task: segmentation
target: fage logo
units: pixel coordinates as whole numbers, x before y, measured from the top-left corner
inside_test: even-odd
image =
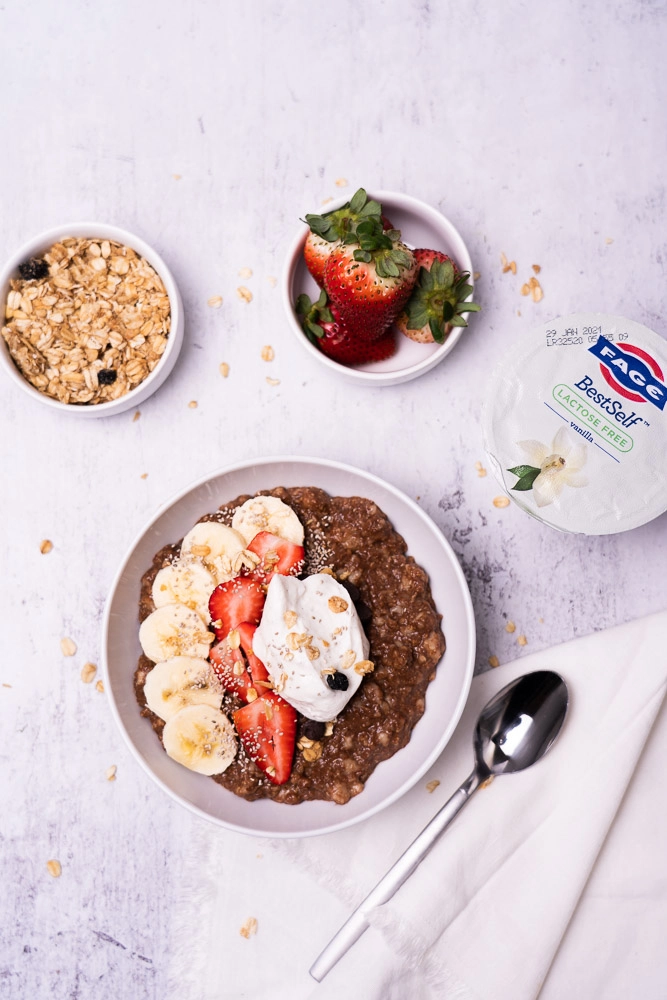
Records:
[[[667,388],[662,370],[656,360],[644,350],[629,343],[624,343],[623,347],[600,336],[597,342],[588,350],[599,359],[601,374],[612,389],[625,398],[637,403],[650,402],[662,411],[667,401]]]

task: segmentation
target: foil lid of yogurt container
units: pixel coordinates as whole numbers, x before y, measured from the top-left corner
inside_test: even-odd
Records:
[[[531,515],[561,530],[592,535],[616,533],[642,525],[667,511],[667,341],[647,327],[621,317],[596,313],[581,313],[558,318],[537,329],[506,353],[493,375],[484,417],[485,444],[493,471],[510,498]]]

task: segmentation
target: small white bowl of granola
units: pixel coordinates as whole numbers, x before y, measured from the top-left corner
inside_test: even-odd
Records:
[[[0,363],[11,379],[30,396],[58,411],[83,417],[101,417],[120,413],[140,404],[162,384],[173,369],[182,345],[184,328],[182,300],[172,274],[160,256],[140,238],[120,228],[101,223],[87,222],[61,225],[34,237],[11,256],[0,274],[0,300],[3,312]]]

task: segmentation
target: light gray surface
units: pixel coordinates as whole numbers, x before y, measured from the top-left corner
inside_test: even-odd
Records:
[[[632,317],[665,335],[665,6],[656,2],[588,3],[425,4],[213,3],[21,4],[5,0],[0,9],[3,62],[0,103],[3,128],[1,257],[41,230],[72,218],[96,218],[134,230],[163,255],[181,286],[186,312],[186,345],[173,376],[132,423],[132,414],[91,422],[65,420],[33,404],[5,378],[2,388],[4,651],[1,688],[4,912],[0,921],[0,989],[12,997],[164,997],[167,952],[181,859],[196,820],[151,785],[123,747],[103,696],[78,679],[84,660],[97,660],[102,605],[121,554],[153,511],[183,485],[228,462],[289,452],[343,460],[384,477],[420,502],[448,536],[468,573],[477,616],[480,670],[493,653],[503,662],[518,654],[517,635],[526,634],[530,651],[663,607],[666,518],[619,537],[589,539],[556,534],[514,509],[494,509],[497,486],[474,469],[483,458],[478,421],[489,370],[507,342],[535,321],[588,308]],[[365,391],[328,378],[294,343],[269,276],[277,277],[299,216],[340,193],[338,180],[407,192],[441,209],[463,234],[480,277],[476,290],[484,310],[442,367],[406,386]],[[519,292],[538,263],[545,299],[536,305]],[[58,641],[67,634],[78,643],[76,657],[61,658]],[[230,968],[230,996],[242,996],[242,969]],[[518,275],[500,273],[502,251],[518,262]],[[64,874],[54,881],[44,865],[59,857]],[[260,360],[262,345],[273,344],[275,362]],[[239,284],[253,292],[250,305],[236,297]],[[41,539],[53,539],[54,552],[40,556]],[[219,311],[205,304],[216,293],[225,298]],[[106,782],[105,769],[117,763],[117,781]],[[227,381],[217,371],[221,360],[231,365]]]

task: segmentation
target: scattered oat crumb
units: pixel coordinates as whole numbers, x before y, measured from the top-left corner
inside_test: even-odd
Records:
[[[499,661],[497,657],[498,656],[493,655],[489,657],[488,661],[489,665],[493,668],[495,668],[499,666]]]
[[[40,547],[40,552],[43,554],[47,554],[53,550],[53,544],[50,540],[46,539],[41,542]]]
[[[541,271],[541,266],[533,263],[532,267],[532,271],[533,270],[535,274],[539,274]]]
[[[543,297],[543,291],[536,277],[532,276],[528,282],[528,286],[534,302],[539,302]]]
[[[91,662],[86,662],[82,668],[81,673],[81,679],[85,684],[91,683],[94,678],[97,671],[97,665]]]
[[[276,386],[280,384],[280,380],[278,379],[273,378],[269,377],[266,377],[266,383],[272,386]]]
[[[61,650],[63,655],[69,657],[74,655],[77,651],[77,644],[70,638],[66,637],[61,640],[60,644]]]
[[[517,643],[521,646],[526,646],[528,641],[525,635],[519,635],[517,638]]]
[[[182,179],[182,175],[178,174],[173,174],[173,179],[178,180]]]
[[[188,408],[194,409],[198,407],[198,404],[196,400],[191,400],[188,404]]]
[[[253,297],[252,294],[248,288],[244,286],[239,286],[237,289],[237,294],[239,298],[247,303],[251,302]]]
[[[513,274],[517,274],[517,266],[514,260],[510,261],[509,262],[504,252],[501,252],[501,260],[502,270],[504,274],[510,272]]]
[[[341,177],[335,180],[335,185],[338,187],[344,187],[348,186],[348,180],[345,178]]]
[[[426,788],[429,793],[431,793],[440,785],[440,781],[437,779],[433,779],[426,784]]]
[[[139,420],[141,416],[141,412],[142,411],[138,410],[134,413],[132,420],[132,422],[135,422]]]
[[[210,297],[207,301],[207,305],[212,308],[216,308],[216,309],[221,307],[223,300],[221,295],[217,295]]]
[[[103,682],[100,678],[96,683],[95,685],[95,689],[100,693],[104,693],[104,686]]]
[[[475,271],[474,273],[473,271],[473,278],[474,280],[478,280],[481,278],[481,274],[479,271]]]
[[[486,779],[479,785],[479,789],[482,789],[487,787],[491,784],[494,779],[494,775],[491,775]]]
[[[606,245],[610,245],[613,244],[614,240],[613,238],[608,237],[606,238],[605,239],[605,243]]]
[[[220,372],[223,378],[227,378],[230,371],[230,367],[228,363],[222,362],[219,367]]]
[[[240,929],[240,935],[248,940],[253,935],[257,933],[258,925],[257,919],[253,917],[249,917]]]
[[[238,271],[238,276],[244,279],[248,279],[248,278],[252,277],[253,273],[252,268],[245,266]]]
[[[493,498],[493,503],[494,507],[501,509],[509,506],[510,502],[509,498],[505,496],[500,495]]]
[[[268,276],[267,281],[268,279],[268,283],[273,287],[276,287],[277,282],[277,278],[274,276]]]
[[[60,862],[56,859],[52,859],[46,862],[46,866],[49,873],[53,878],[59,878],[62,872],[62,867]]]
[[[508,621],[505,627],[506,632],[510,633],[510,634],[515,632],[516,628],[515,623],[511,621]]]
[[[12,685],[8,683],[4,682],[2,683],[2,687],[7,688],[12,688]]]
[[[143,480],[144,480],[148,478],[148,473],[144,473],[139,477]]]
[[[117,772],[117,765],[111,765],[105,772],[106,779],[109,781],[115,781]]]
[[[262,348],[261,355],[262,360],[266,362],[270,362],[274,360],[275,354],[273,347],[269,345],[266,345]]]

